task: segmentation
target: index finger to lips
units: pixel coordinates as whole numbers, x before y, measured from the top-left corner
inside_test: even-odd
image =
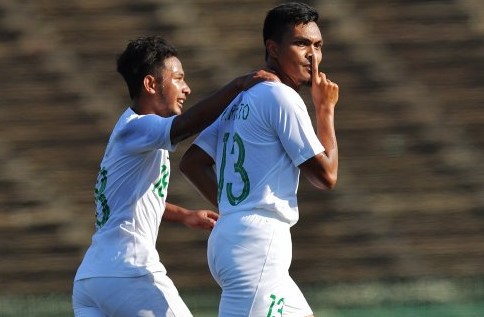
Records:
[[[320,81],[320,77],[317,60],[314,55],[310,58],[311,62],[311,68],[312,80],[319,84]]]

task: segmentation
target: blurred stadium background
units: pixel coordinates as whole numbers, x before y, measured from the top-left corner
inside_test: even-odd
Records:
[[[335,121],[340,149],[340,170],[338,186],[333,192],[317,192],[302,178],[299,193],[301,219],[293,229],[294,249],[293,273],[319,316],[444,316],[482,317],[484,313],[484,2],[477,0],[331,0],[306,2],[319,9],[325,43],[322,70],[340,85],[341,94]],[[261,32],[263,18],[268,9],[282,1],[256,0],[227,1],[219,0],[69,0],[0,0],[0,64],[1,69],[0,112],[0,316],[72,316],[70,305],[72,278],[92,235],[94,211],[92,193],[99,162],[112,126],[120,113],[130,102],[122,79],[115,71],[115,59],[129,41],[141,35],[160,34],[177,46],[192,92],[189,105],[238,75],[263,65],[264,51]],[[162,261],[196,316],[214,316],[219,289],[209,276],[205,256],[207,233],[189,230],[175,225],[161,224],[159,245]],[[209,207],[179,174],[176,163],[191,141],[181,144],[175,154],[168,200],[192,208]]]

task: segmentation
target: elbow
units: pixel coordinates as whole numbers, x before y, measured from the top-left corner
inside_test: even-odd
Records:
[[[314,181],[313,183],[316,187],[322,190],[333,190],[336,186],[337,181],[337,177],[336,173],[327,173],[319,177],[317,184],[314,184]]]
[[[179,170],[182,171],[180,172],[184,174],[186,170],[186,160],[185,162],[184,158],[183,156],[179,163]]]
[[[179,165],[179,169],[182,174],[186,177],[188,174],[190,169],[190,165],[189,160],[186,156],[185,154],[180,161]]]
[[[315,188],[322,190],[331,190],[335,188],[337,181],[338,167],[337,163],[327,163],[322,155],[318,155],[300,165],[301,172],[310,182]]]
[[[337,179],[337,175],[328,175],[325,180],[325,184],[326,190],[332,190],[336,187]]]
[[[337,177],[336,175],[324,174],[326,175],[321,175],[313,177],[307,177],[311,184],[318,189],[323,190],[332,190],[335,188],[337,181]]]
[[[202,150],[196,145],[191,145],[188,149],[184,154],[181,159],[178,167],[180,171],[186,178],[190,180],[194,177],[198,177],[201,173],[203,176],[206,171],[211,169],[214,163],[211,157]]]

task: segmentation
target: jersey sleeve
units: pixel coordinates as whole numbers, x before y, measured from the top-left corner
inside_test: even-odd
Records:
[[[298,166],[312,157],[324,151],[324,147],[319,140],[315,132],[305,104],[299,94],[288,87],[279,85],[276,91],[276,98],[278,106],[274,108],[276,113],[271,116],[271,124],[276,131],[283,146],[295,166]]]
[[[210,156],[215,162],[216,158],[216,155],[218,135],[217,128],[218,130],[219,119],[218,119],[199,134],[193,143],[198,146]]]
[[[123,130],[119,135],[119,137],[125,146],[126,150],[130,152],[142,152],[157,149],[164,149],[170,151],[174,151],[177,147],[171,143],[170,132],[173,121],[176,116],[172,116],[167,118],[156,115],[146,115],[142,116],[138,116],[127,123]]]

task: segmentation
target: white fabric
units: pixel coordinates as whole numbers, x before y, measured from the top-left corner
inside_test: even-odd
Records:
[[[219,317],[297,316],[301,317],[312,315],[312,311],[302,293],[288,273],[292,257],[292,245],[289,225],[277,219],[272,218],[269,212],[262,210],[255,210],[250,213],[231,213],[220,218],[210,236],[208,244],[208,261],[210,270],[215,279],[222,289],[222,293],[219,308]]]
[[[292,247],[290,229],[298,220],[297,191],[299,180],[299,165],[325,150],[314,130],[304,102],[297,92],[282,83],[263,82],[240,94],[214,123],[200,134],[195,143],[215,160],[219,188],[219,211],[221,215],[210,236],[208,243],[208,260],[211,273],[222,289],[219,311],[219,317],[307,316],[313,313],[299,288],[290,277],[288,270],[292,259]]]
[[[96,277],[131,277],[144,275],[153,272],[166,272],[156,249],[156,241],[159,227],[164,210],[170,171],[169,152],[175,149],[170,140],[170,130],[174,117],[165,118],[155,115],[138,115],[128,108],[121,116],[114,128],[103,158],[95,188],[96,212],[96,231],[92,237],[92,241],[77,272],[75,280]]]
[[[73,303],[74,313],[76,317],[175,317],[192,317],[191,313],[179,295],[172,281],[162,272],[152,274],[148,274],[140,277],[126,277],[128,278],[111,277],[91,278],[75,281],[73,291]]]
[[[316,135],[304,102],[297,92],[282,83],[270,82],[263,82],[240,94],[214,123],[200,134],[194,143],[200,147],[215,160],[219,185],[219,210],[221,215],[254,209],[264,209],[274,212],[282,220],[293,225],[298,221],[297,192],[299,181],[299,165],[315,155],[325,150]]]

